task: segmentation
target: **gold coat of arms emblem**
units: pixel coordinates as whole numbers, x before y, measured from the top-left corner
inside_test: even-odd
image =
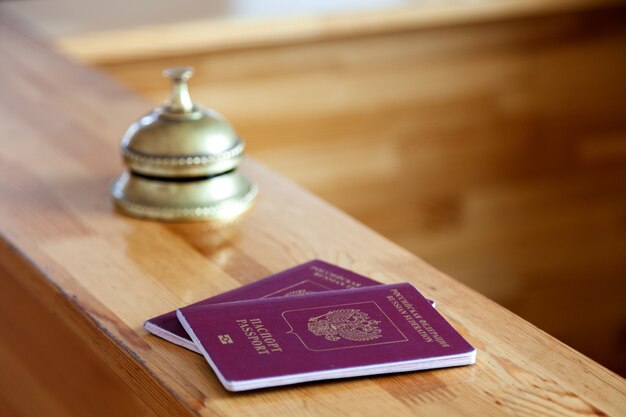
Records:
[[[379,328],[380,321],[370,319],[369,315],[358,309],[341,309],[330,311],[322,315],[310,318],[308,321],[308,330],[318,336],[324,336],[326,340],[335,342],[344,339],[355,341],[367,341],[376,339],[381,337],[382,330]]]

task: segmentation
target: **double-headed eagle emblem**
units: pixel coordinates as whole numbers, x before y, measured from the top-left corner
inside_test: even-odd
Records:
[[[358,309],[341,309],[331,311],[319,316],[308,319],[308,330],[318,336],[323,336],[328,340],[334,342],[343,339],[354,341],[367,341],[380,338],[382,331],[378,326],[381,322],[370,318],[367,314]]]

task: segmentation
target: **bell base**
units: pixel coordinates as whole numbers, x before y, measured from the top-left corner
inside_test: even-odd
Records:
[[[257,194],[257,186],[236,172],[202,180],[183,182],[164,179],[154,179],[138,176],[126,171],[112,186],[111,194],[116,207],[125,214],[135,217],[164,221],[177,222],[222,221],[234,220],[250,208]]]

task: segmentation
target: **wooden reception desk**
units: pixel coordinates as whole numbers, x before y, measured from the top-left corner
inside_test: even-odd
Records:
[[[128,125],[151,107],[99,73],[78,66],[57,55],[4,14],[0,16],[0,315],[0,416],[133,416],[232,415],[245,416],[390,415],[398,416],[517,415],[624,415],[626,381],[380,236],[318,198],[250,159],[242,169],[260,184],[258,204],[243,223],[214,231],[202,224],[164,224],[131,219],[115,212],[109,199],[108,185],[122,171],[117,142]],[[149,335],[142,329],[142,321],[157,314],[244,284],[312,258],[321,258],[385,282],[409,281],[438,302],[438,308],[479,351],[476,366],[311,384],[239,394],[225,392],[202,357]],[[593,327],[579,329],[593,339]]]

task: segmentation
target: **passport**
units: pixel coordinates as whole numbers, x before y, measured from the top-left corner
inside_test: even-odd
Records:
[[[313,260],[283,271],[252,283],[198,302],[193,306],[263,298],[302,295],[317,292],[381,285],[379,282],[329,263],[319,260]],[[151,333],[170,342],[196,352],[201,353],[179,322],[175,310],[147,320],[144,324],[145,329]]]
[[[445,319],[417,289],[409,283],[386,285],[364,286],[360,288],[313,293],[300,297],[278,297],[217,304],[199,304],[176,310],[181,323],[227,390],[240,391],[320,380],[468,365],[475,362],[476,350]]]

